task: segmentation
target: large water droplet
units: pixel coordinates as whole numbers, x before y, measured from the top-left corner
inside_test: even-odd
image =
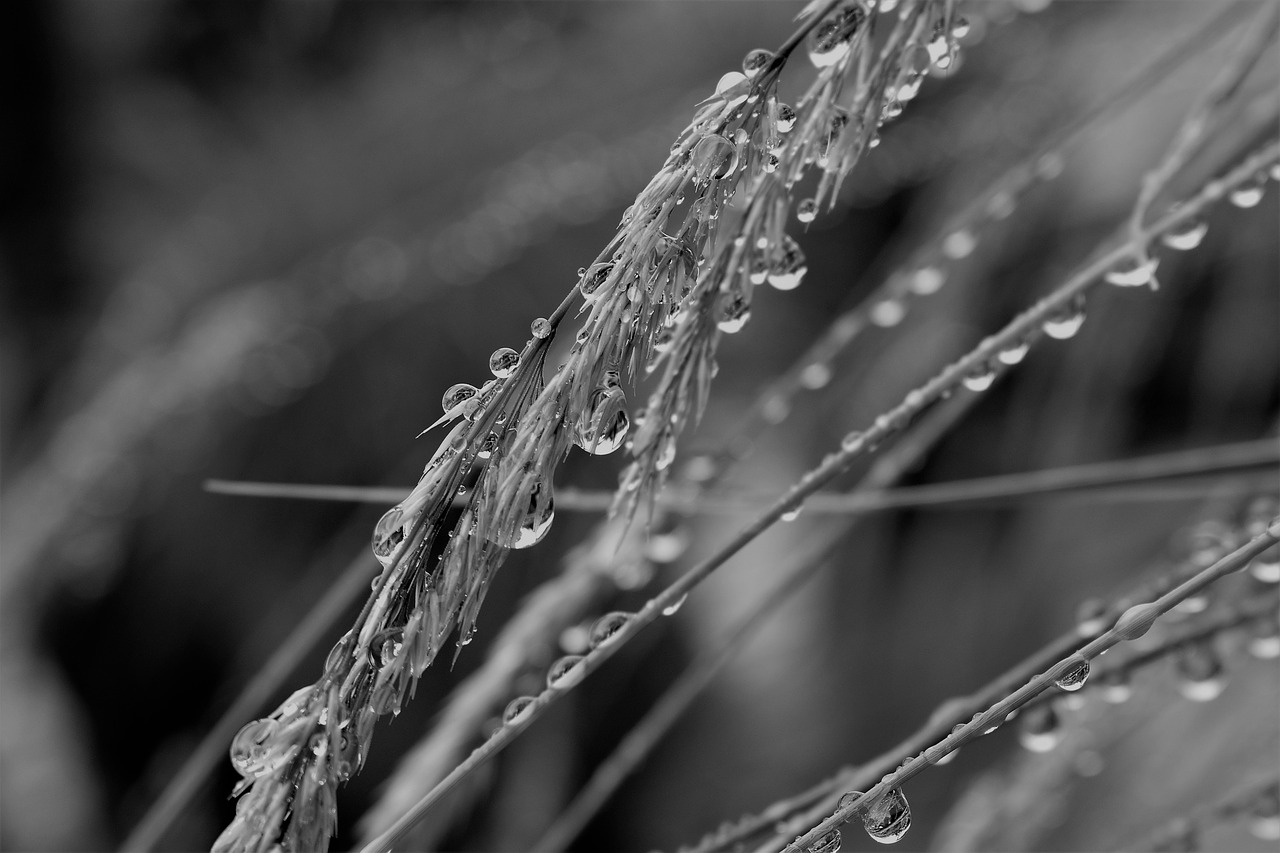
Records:
[[[477,394],[478,389],[468,383],[458,383],[449,387],[444,394],[442,400],[443,412],[448,413]]]
[[[528,717],[530,713],[530,709],[536,700],[531,696],[520,696],[510,702],[506,707],[503,714],[503,725],[511,725],[517,723]]]
[[[522,549],[531,547],[539,542],[545,537],[551,526],[555,515],[554,502],[551,488],[540,483],[535,485],[529,499],[529,508],[510,547],[514,549]]]
[[[1043,753],[1053,750],[1061,740],[1061,722],[1052,703],[1047,702],[1027,710],[1023,715],[1019,729],[1019,740],[1022,746],[1032,752]]]
[[[504,379],[514,374],[520,360],[520,354],[512,348],[503,347],[494,351],[489,358],[489,369],[496,378]]]
[[[842,839],[839,829],[831,829],[818,838],[808,849],[810,853],[837,853],[841,849]]]
[[[801,282],[807,272],[806,258],[800,246],[790,235],[785,235],[779,251],[772,256],[767,276],[770,285],[779,290],[786,291],[796,288]]]
[[[1116,286],[1129,287],[1148,285],[1154,283],[1154,274],[1158,264],[1158,259],[1152,257],[1141,259],[1132,256],[1122,260],[1104,275],[1105,281]]]
[[[591,628],[590,633],[589,645],[591,649],[598,648],[608,642],[633,618],[632,614],[621,611],[613,611],[597,619]]]
[[[626,408],[625,394],[619,386],[599,388],[592,393],[590,409],[581,416],[575,430],[575,444],[593,455],[607,455],[617,450],[624,442],[631,424]]]
[[[736,168],[738,160],[738,151],[736,146],[724,136],[710,134],[700,139],[692,149],[691,162],[695,184],[704,185],[713,180],[724,178]]]
[[[613,263],[608,262],[593,265],[589,270],[584,271],[579,283],[579,288],[584,297],[591,297],[608,279],[614,267]]]
[[[743,72],[747,78],[755,78],[772,60],[774,56],[773,52],[765,49],[755,49],[747,53],[743,60],[742,67]]]
[[[548,670],[546,684],[549,689],[567,689],[581,682],[585,675],[581,665],[583,657],[579,655],[566,655],[556,660]]]
[[[716,96],[724,99],[729,106],[735,106],[745,101],[749,93],[748,77],[743,73],[731,71],[723,75],[718,82],[715,91]]]
[[[381,517],[375,527],[372,538],[372,550],[375,557],[383,566],[390,564],[393,555],[400,544],[404,540],[406,533],[407,520],[401,508],[397,506],[390,509]]]
[[[1225,687],[1222,662],[1209,644],[1200,644],[1188,647],[1177,656],[1175,666],[1178,678],[1179,692],[1187,699],[1199,702],[1206,702],[1217,698]]]
[[[824,68],[835,64],[841,60],[849,53],[851,41],[868,15],[862,3],[855,3],[836,10],[830,14],[810,32],[807,38],[807,49],[811,62],[818,68]]]
[[[1064,307],[1057,312],[1045,318],[1042,324],[1043,331],[1050,337],[1060,340],[1071,339],[1081,328],[1085,319],[1084,301],[1082,295],[1077,295],[1070,305]]]
[[[864,815],[864,827],[871,838],[878,842],[887,844],[896,842],[902,838],[911,827],[912,818],[909,804],[899,789],[894,788],[885,793],[883,797],[871,804]]]
[[[1082,657],[1077,657],[1071,662],[1071,666],[1055,683],[1060,689],[1070,692],[1078,691],[1086,684],[1090,671],[1090,664],[1088,660]]]
[[[277,724],[271,719],[260,719],[251,722],[242,727],[232,740],[230,751],[231,762],[238,773],[246,778],[251,778],[266,769],[265,762],[270,750],[266,745],[276,732]]]
[[[1187,251],[1197,248],[1202,242],[1208,230],[1208,223],[1203,219],[1196,216],[1183,222],[1164,233],[1161,239],[1165,246],[1180,251]]]
[[[750,302],[740,293],[727,293],[722,295],[717,306],[716,321],[717,328],[724,333],[731,334],[740,331],[746,324],[750,318]]]

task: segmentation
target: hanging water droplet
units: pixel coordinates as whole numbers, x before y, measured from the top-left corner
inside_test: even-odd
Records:
[[[506,707],[503,714],[503,725],[513,725],[527,718],[531,712],[530,710],[536,700],[531,696],[520,696],[510,702]]]
[[[1280,657],[1280,617],[1273,613],[1263,616],[1255,621],[1251,627],[1251,635],[1248,641],[1248,649],[1250,654],[1257,659],[1268,660]]]
[[[375,527],[372,538],[372,549],[375,557],[384,567],[390,564],[393,554],[405,537],[404,513],[398,505],[390,509],[381,517]]]
[[[1053,750],[1061,740],[1061,722],[1052,703],[1047,702],[1031,708],[1023,714],[1019,729],[1019,741],[1023,747],[1033,752],[1042,753]]]
[[[943,253],[953,259],[960,259],[970,256],[976,247],[977,240],[973,232],[968,229],[960,229],[947,236],[943,243]]]
[[[785,512],[780,515],[780,521],[785,522],[793,522],[799,517],[803,509],[803,505],[800,505]]]
[[[724,99],[728,106],[735,106],[746,100],[749,91],[748,78],[744,73],[732,71],[723,75],[718,82],[715,91],[716,96]]]
[[[1251,834],[1261,840],[1272,841],[1280,840],[1280,791],[1273,784],[1260,793],[1250,809],[1249,814],[1249,827]]]
[[[1070,304],[1044,319],[1041,326],[1047,336],[1060,340],[1066,340],[1078,333],[1085,319],[1084,301],[1082,295],[1077,295]]]
[[[856,430],[848,433],[842,438],[841,445],[842,451],[849,453],[859,452],[865,443],[865,438],[861,432]]]
[[[614,268],[614,264],[611,261],[594,265],[582,274],[579,283],[579,289],[583,296],[588,298],[592,297],[609,278]]]
[[[236,771],[245,778],[251,778],[266,769],[266,761],[269,751],[266,745],[276,732],[277,724],[272,719],[258,719],[244,725],[234,737],[229,750],[231,763]]]
[[[904,110],[903,102],[895,97],[885,101],[881,111],[881,117],[882,121],[890,121],[900,116]]]
[[[529,498],[529,508],[510,547],[514,549],[522,549],[531,547],[539,542],[545,537],[551,526],[555,516],[553,495],[549,486],[539,483],[534,486]]]
[[[1229,201],[1238,208],[1246,209],[1255,207],[1260,203],[1265,194],[1267,175],[1261,171],[1229,192],[1228,197]]]
[[[806,224],[813,222],[816,218],[818,210],[817,202],[812,198],[806,198],[799,202],[796,208],[796,217],[799,222]]]
[[[1098,686],[1104,701],[1114,704],[1122,704],[1128,701],[1132,696],[1133,691],[1127,670],[1121,669],[1116,669],[1104,673],[1099,677]]]
[[[778,105],[776,123],[776,129],[781,133],[788,133],[793,129],[797,121],[798,116],[792,107],[784,103]]]
[[[985,391],[993,385],[997,374],[995,366],[989,362],[976,365],[972,371],[963,377],[962,382],[967,389],[976,392]]]
[[[1078,691],[1086,684],[1090,671],[1090,664],[1087,658],[1078,657],[1072,660],[1070,668],[1059,678],[1055,682],[1056,686],[1065,691],[1070,692]]]
[[[1121,261],[1104,275],[1104,279],[1109,283],[1117,286],[1128,287],[1152,285],[1154,281],[1154,274],[1158,264],[1158,258],[1149,257],[1144,260],[1131,256]]]
[[[546,684],[549,689],[567,689],[581,682],[585,676],[583,669],[580,665],[584,658],[579,655],[567,655],[558,659],[552,664],[547,673]]]
[[[608,642],[633,618],[632,614],[621,611],[614,611],[602,616],[593,623],[590,632],[589,647],[594,650]]]
[[[967,19],[958,15],[953,22],[951,32],[952,36],[956,39],[963,39],[968,35],[971,29],[971,25]]]
[[[731,334],[738,332],[744,327],[750,318],[750,303],[743,295],[736,293],[722,294],[717,306],[717,328],[724,333]]]
[[[781,162],[778,156],[772,152],[764,156],[762,160],[762,168],[767,173],[775,173]]]
[[[510,347],[503,347],[494,351],[489,358],[489,369],[496,378],[504,379],[514,374],[520,360],[520,354]]]
[[[823,362],[815,362],[806,366],[802,371],[799,377],[799,381],[802,387],[811,390],[817,390],[823,388],[831,381],[833,374],[831,366]]]
[[[781,247],[772,257],[767,277],[771,286],[782,291],[788,291],[797,288],[807,272],[806,258],[799,244],[789,235],[785,235]]]
[[[576,427],[574,441],[579,447],[594,455],[607,455],[617,450],[624,442],[630,428],[630,420],[627,412],[625,394],[619,386],[613,386],[608,388],[600,388],[593,392],[589,410],[582,415]]]
[[[1208,224],[1203,218],[1193,217],[1166,231],[1161,238],[1163,244],[1168,247],[1180,251],[1187,251],[1197,248],[1202,242],[1208,230]]]
[[[891,298],[879,301],[872,306],[869,313],[869,318],[874,325],[883,328],[891,328],[902,322],[906,314],[906,305],[901,300]]]
[[[1253,557],[1249,565],[1250,574],[1258,581],[1270,584],[1280,583],[1280,546],[1274,546]]]
[[[478,389],[468,383],[457,383],[448,388],[442,398],[442,407],[444,412],[448,413],[477,394]]]
[[[691,163],[695,184],[704,185],[713,180],[724,178],[736,168],[738,160],[737,147],[724,136],[710,134],[701,138],[692,150]]]
[[[941,270],[935,267],[922,267],[914,272],[909,279],[909,287],[912,292],[921,295],[929,295],[937,292],[945,282],[945,276]]]
[[[838,9],[830,14],[810,32],[807,38],[807,49],[809,57],[815,67],[824,68],[836,64],[850,52],[851,42],[867,15],[864,6],[859,2]]]
[[[1209,644],[1197,644],[1184,649],[1176,658],[1175,667],[1179,680],[1179,692],[1187,699],[1198,702],[1206,702],[1217,698],[1225,687],[1222,662]]]
[[[839,829],[831,829],[818,838],[808,849],[809,853],[837,853],[841,849],[842,839]]]
[[[1023,361],[1029,350],[1030,344],[1025,340],[1020,343],[1001,350],[997,353],[997,360],[1006,365],[1016,365]]]
[[[667,605],[662,608],[662,615],[667,616],[673,616],[679,611],[687,599],[689,594],[685,593],[673,602]]]
[[[1077,609],[1076,616],[1077,634],[1083,638],[1091,639],[1107,629],[1106,617],[1108,609],[1106,602],[1097,598],[1090,598],[1082,602]]]
[[[492,454],[497,448],[499,441],[499,437],[494,433],[489,433],[481,443],[477,449],[476,454],[477,458],[484,460],[491,458]]]
[[[551,323],[545,318],[538,318],[532,321],[530,328],[532,336],[540,340],[548,338],[551,335],[552,329]]]
[[[909,804],[899,789],[893,788],[888,791],[878,800],[869,806],[863,817],[864,827],[871,838],[880,843],[888,844],[898,842],[911,827],[912,817]]]
[[[743,72],[747,78],[753,79],[768,66],[774,56],[773,52],[765,49],[754,49],[747,53],[743,60],[742,67]]]

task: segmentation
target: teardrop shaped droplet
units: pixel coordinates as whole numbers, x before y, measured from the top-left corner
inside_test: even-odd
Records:
[[[667,616],[673,616],[679,611],[689,596],[686,592],[673,602],[662,608],[662,615]]]
[[[783,291],[793,290],[801,283],[807,271],[805,254],[797,242],[789,235],[785,235],[779,250],[771,258],[767,275],[768,283],[776,289]]]
[[[535,701],[535,697],[529,696],[520,696],[510,702],[506,707],[503,714],[503,725],[512,725],[519,722],[528,717],[531,707]]]
[[[796,217],[798,221],[804,224],[808,224],[812,222],[816,219],[818,210],[817,202],[812,198],[806,198],[799,202],[796,209]]]
[[[590,630],[589,647],[594,650],[608,642],[634,617],[631,613],[620,611],[614,611],[602,616],[594,622]]]
[[[775,128],[781,133],[788,133],[793,129],[797,121],[798,116],[793,108],[787,104],[783,103],[778,105]]]
[[[514,549],[522,549],[531,547],[539,542],[545,537],[553,522],[555,513],[553,496],[551,488],[540,483],[535,485],[530,495],[528,510],[510,547]]]
[[[717,308],[717,328],[727,334],[732,334],[741,330],[746,324],[750,318],[750,302],[740,293],[727,293],[721,295]]]
[[[1077,295],[1071,304],[1044,319],[1042,327],[1047,336],[1060,340],[1065,340],[1074,337],[1083,325],[1085,318],[1084,301],[1082,295]]]
[[[520,354],[514,349],[507,347],[503,347],[494,351],[489,358],[489,369],[496,378],[504,379],[514,374],[520,360]]]
[[[574,441],[582,449],[594,455],[608,455],[623,445],[631,425],[627,411],[625,393],[618,385],[605,388],[598,388],[593,393],[589,410],[582,415],[575,429]]]
[[[477,394],[478,389],[468,383],[457,383],[448,388],[442,398],[442,407],[444,412],[448,413]]]
[[[997,360],[1006,365],[1016,365],[1023,361],[1029,350],[1030,344],[1026,340],[1020,343],[1006,348],[999,351],[997,355]]]
[[[1261,171],[1229,192],[1228,197],[1230,203],[1239,208],[1246,209],[1255,207],[1260,203],[1265,194],[1267,177],[1266,173]]]
[[[1042,753],[1052,751],[1061,740],[1061,722],[1052,702],[1046,702],[1029,709],[1023,714],[1019,728],[1019,741],[1023,747],[1033,752]]]
[[[885,793],[883,797],[870,805],[863,817],[864,827],[871,838],[878,842],[887,844],[894,843],[901,839],[911,827],[912,817],[910,807],[901,790],[894,788]]]
[[[1199,644],[1188,647],[1179,654],[1175,661],[1179,692],[1187,699],[1198,702],[1207,702],[1217,698],[1225,688],[1224,670],[1220,658],[1209,644]]]
[[[1071,666],[1055,683],[1061,690],[1072,692],[1080,690],[1086,684],[1090,671],[1090,664],[1087,658],[1077,657],[1071,662]]]
[[[962,379],[963,385],[968,389],[975,392],[985,391],[993,385],[997,374],[995,367],[989,362],[976,367]]]
[[[727,137],[714,134],[710,134],[701,138],[691,151],[691,164],[694,180],[699,186],[728,176],[738,165],[738,149]]]
[[[742,67],[743,74],[749,79],[753,79],[768,66],[774,57],[773,51],[764,49],[755,49],[747,53],[743,60]]]
[[[390,563],[393,555],[405,537],[406,533],[405,515],[400,507],[396,506],[387,511],[380,519],[374,529],[371,546],[374,556],[383,567]]]
[[[1166,231],[1161,238],[1163,244],[1168,247],[1180,251],[1187,251],[1197,248],[1202,242],[1207,233],[1208,225],[1204,219],[1197,217],[1193,217]]]
[[[831,829],[818,838],[808,849],[810,853],[837,853],[841,849],[842,839],[839,829]]]
[[[584,677],[584,672],[580,665],[584,658],[579,655],[565,655],[554,662],[548,670],[546,684],[549,689],[567,689],[581,682]]]
[[[835,64],[841,60],[849,53],[852,39],[867,17],[867,12],[860,1],[840,8],[830,14],[809,33],[806,43],[808,55],[814,66],[818,68],[825,68]]]
[[[1130,287],[1150,285],[1154,282],[1154,274],[1158,265],[1158,259],[1153,257],[1142,259],[1130,256],[1122,260],[1104,275],[1105,281],[1113,285],[1123,287]]]

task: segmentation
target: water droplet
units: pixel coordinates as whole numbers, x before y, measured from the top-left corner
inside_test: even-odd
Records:
[[[236,771],[246,778],[250,778],[267,769],[266,760],[270,751],[266,744],[276,733],[277,725],[272,719],[260,719],[251,722],[242,727],[233,739],[230,748],[230,759]]]
[[[861,431],[851,431],[842,438],[841,445],[842,451],[849,453],[860,451],[866,441]]]
[[[1251,627],[1251,635],[1248,641],[1248,649],[1250,654],[1257,659],[1268,660],[1280,657],[1280,620],[1275,613],[1266,615],[1255,621]]]
[[[953,259],[960,259],[970,256],[976,247],[978,241],[972,231],[965,229],[961,229],[951,233],[945,238],[942,249],[944,254]]]
[[[1217,698],[1225,687],[1222,662],[1209,644],[1198,644],[1184,649],[1176,658],[1175,667],[1179,680],[1179,692],[1187,699],[1198,702],[1206,702]]]
[[[477,394],[478,389],[468,383],[457,383],[448,388],[442,398],[442,407],[444,412],[448,413]]]
[[[750,318],[750,303],[743,295],[736,293],[728,293],[722,295],[717,307],[717,326],[723,333],[732,334],[738,332],[744,327]]]
[[[1033,752],[1042,753],[1052,751],[1061,740],[1061,723],[1053,704],[1047,702],[1029,709],[1023,714],[1019,729],[1019,741],[1023,747]]]
[[[899,789],[894,788],[888,791],[868,808],[863,817],[864,827],[871,838],[878,842],[887,844],[894,843],[901,839],[911,827],[912,818],[909,804]]]
[[[937,292],[945,282],[945,277],[942,271],[935,267],[924,267],[915,271],[911,276],[909,282],[909,287],[912,292],[921,295],[929,295]]]
[[[539,483],[534,486],[529,498],[529,508],[510,547],[514,549],[522,549],[531,547],[539,542],[545,537],[551,526],[555,515],[553,495],[550,488]]]
[[[607,455],[617,450],[624,442],[630,428],[630,420],[627,412],[625,394],[619,386],[613,386],[608,388],[598,388],[593,393],[589,410],[581,416],[575,430],[574,443],[592,455]]]
[[[390,509],[381,517],[375,527],[372,538],[372,549],[375,557],[384,567],[390,564],[393,555],[397,548],[404,539],[406,534],[406,520],[402,509],[398,506]]]
[[[971,29],[971,25],[967,19],[958,15],[953,22],[951,33],[955,39],[963,39],[968,35]]]
[[[765,49],[754,49],[745,55],[742,65],[743,72],[747,78],[754,79],[772,60],[774,56],[773,52]]]
[[[904,110],[903,103],[895,97],[885,102],[882,108],[881,115],[883,121],[888,121],[896,118],[900,116]]]
[[[799,222],[806,224],[811,223],[816,219],[818,210],[817,202],[812,198],[806,198],[798,203],[796,210],[796,217]]]
[[[1132,696],[1133,691],[1127,671],[1120,669],[1106,672],[1100,675],[1098,681],[1098,687],[1105,702],[1113,704],[1122,704],[1128,701]]]
[[[1267,177],[1264,172],[1260,172],[1230,191],[1228,195],[1229,202],[1239,208],[1246,209],[1255,207],[1260,203],[1265,194]]]
[[[580,665],[584,658],[579,655],[567,655],[558,659],[552,664],[547,673],[546,684],[549,689],[567,689],[581,682],[585,676],[583,669]]]
[[[527,718],[531,712],[530,710],[536,700],[531,696],[520,696],[510,702],[506,707],[503,714],[503,725],[513,725]]]
[[[481,443],[476,452],[476,456],[480,459],[489,459],[497,448],[499,441],[499,437],[494,433],[490,433]]]
[[[1144,260],[1132,256],[1122,260],[1114,267],[1105,274],[1104,279],[1109,283],[1117,286],[1126,287],[1153,285],[1155,271],[1158,265],[1158,259],[1149,257]]]
[[[579,282],[579,289],[583,296],[588,298],[592,297],[609,278],[615,266],[612,262],[606,262],[593,265],[590,269],[584,272]]]
[[[590,632],[589,647],[594,650],[608,642],[633,618],[631,613],[620,611],[614,611],[602,616],[593,623]]]
[[[884,299],[874,304],[870,309],[869,318],[874,325],[883,328],[888,328],[898,325],[905,317],[907,309],[904,303],[897,299]]]
[[[807,37],[807,51],[813,65],[818,68],[824,68],[836,64],[849,53],[852,39],[867,16],[866,10],[861,3],[855,3],[836,10],[823,19]]]
[[[552,329],[551,323],[545,318],[538,318],[532,321],[530,328],[531,334],[536,338],[542,340],[547,338],[551,335]]]
[[[736,168],[738,161],[737,147],[724,136],[710,134],[701,138],[692,150],[691,163],[695,183],[702,185],[725,177]]]
[[[940,70],[947,70],[953,65],[955,58],[955,51],[948,37],[944,34],[939,34],[928,43],[927,48],[932,60],[934,67]]]
[[[992,386],[996,378],[996,370],[993,364],[988,362],[977,366],[969,373],[963,377],[962,382],[967,389],[976,392],[985,391]]]
[[[764,156],[762,160],[762,168],[767,173],[775,173],[781,162],[777,154],[769,153]]]
[[[673,616],[679,611],[687,599],[689,594],[685,593],[676,600],[662,608],[662,615],[667,616]]]
[[[797,288],[807,272],[806,258],[799,244],[789,235],[785,235],[779,251],[772,257],[767,277],[771,286],[782,291],[788,291]]]
[[[784,103],[778,105],[776,123],[776,129],[781,133],[788,133],[793,129],[797,121],[797,115],[793,108]]]
[[[793,522],[799,517],[803,509],[803,505],[801,505],[785,512],[780,515],[780,521],[785,522]]]
[[[1076,610],[1077,634],[1083,638],[1090,639],[1100,634],[1107,629],[1106,617],[1108,609],[1106,602],[1097,598],[1090,598],[1082,602]]]
[[[1029,350],[1030,345],[1028,341],[1022,341],[1022,342],[999,351],[997,355],[997,360],[1006,365],[1016,365],[1023,361]]]
[[[1050,337],[1060,340],[1066,340],[1072,338],[1081,328],[1085,319],[1084,301],[1082,295],[1077,295],[1069,305],[1046,317],[1042,323],[1043,331]]]
[[[1197,248],[1202,242],[1208,230],[1208,224],[1203,218],[1193,217],[1166,231],[1161,238],[1163,244],[1168,247],[1180,251],[1187,251]]]
[[[489,359],[489,368],[494,376],[499,379],[505,379],[514,374],[520,360],[520,354],[512,348],[504,347],[494,350]]]
[[[810,853],[837,853],[841,849],[842,839],[839,829],[831,829],[818,838],[808,849]]]
[[[823,388],[831,381],[833,374],[831,366],[823,362],[815,362],[806,366],[802,371],[799,377],[799,381],[802,387],[811,390],[815,390]]]
[[[1258,581],[1270,584],[1280,583],[1280,546],[1273,547],[1255,556],[1249,564],[1250,574]]]
[[[1262,791],[1252,805],[1249,815],[1249,830],[1257,839],[1271,841],[1280,840],[1280,791],[1273,785]]]
[[[724,99],[729,106],[735,106],[746,100],[749,91],[748,78],[744,73],[732,71],[723,75],[718,82],[715,91],[716,96]]]
[[[1071,666],[1055,683],[1060,689],[1069,692],[1079,691],[1086,684],[1090,671],[1090,663],[1086,658],[1076,657],[1071,662]]]

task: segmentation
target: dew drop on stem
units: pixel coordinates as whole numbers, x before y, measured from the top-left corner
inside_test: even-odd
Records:
[[[447,389],[442,398],[442,407],[444,412],[448,413],[476,395],[479,390],[467,383],[457,383]]]
[[[1049,752],[1057,746],[1061,739],[1061,722],[1056,710],[1050,701],[1026,710],[1022,717],[1019,728],[1019,743],[1028,750],[1039,753]]]
[[[727,334],[733,334],[743,329],[750,318],[750,302],[740,293],[727,293],[722,295],[717,306],[716,323],[718,329]]]
[[[1268,841],[1280,840],[1280,790],[1274,784],[1261,791],[1249,810],[1249,831],[1258,839]]]
[[[852,40],[867,17],[866,9],[860,1],[835,10],[820,22],[807,36],[806,45],[809,58],[816,68],[826,68],[839,62],[849,53]]]
[[[767,274],[768,283],[776,289],[783,291],[792,290],[799,286],[807,272],[806,257],[798,243],[789,235],[785,235],[781,246],[771,260]]]
[[[589,647],[594,650],[607,643],[633,618],[633,614],[621,611],[613,611],[602,616],[594,622],[590,630],[589,641]]]
[[[808,849],[808,853],[837,853],[841,849],[842,839],[839,829],[831,829],[818,838]]]
[[[514,374],[520,360],[520,354],[510,347],[503,347],[494,351],[489,358],[489,369],[496,378],[501,379],[507,378]]]
[[[583,660],[583,656],[570,654],[562,657],[553,662],[547,673],[546,684],[549,689],[567,689],[581,682],[584,676],[583,670],[580,665]]]
[[[787,133],[794,129],[798,117],[794,109],[787,104],[783,103],[778,106],[775,127],[781,133]]]
[[[1045,318],[1042,324],[1042,328],[1046,335],[1057,340],[1066,340],[1075,336],[1083,325],[1085,318],[1085,309],[1084,300],[1082,294],[1077,294],[1069,305]]]
[[[393,555],[405,537],[405,518],[402,509],[398,506],[390,509],[382,516],[375,526],[371,545],[374,556],[384,567],[390,564]]]
[[[1090,673],[1090,663],[1086,658],[1078,656],[1071,661],[1070,668],[1055,681],[1056,686],[1062,690],[1070,692],[1077,691],[1084,687]]]
[[[1249,564],[1249,573],[1260,582],[1270,584],[1280,583],[1280,545],[1276,545],[1255,556]]]
[[[271,719],[261,719],[245,724],[233,738],[230,749],[230,757],[234,768],[242,777],[250,778],[265,770],[265,761],[269,751],[266,745],[276,732],[277,724]]]
[[[700,139],[692,149],[691,162],[695,184],[704,185],[727,176],[736,168],[738,161],[738,149],[728,138],[714,134],[708,134]]]
[[[863,817],[864,828],[873,840],[886,844],[894,843],[900,840],[911,827],[912,820],[911,809],[905,797],[899,789],[893,787],[880,798],[869,806]]]
[[[749,79],[753,79],[768,66],[774,57],[773,51],[765,49],[755,49],[747,53],[743,60],[742,67],[743,74]]]
[[[520,696],[510,702],[506,707],[502,717],[504,725],[513,725],[523,720],[529,715],[531,706],[535,703],[535,698],[531,696]]]
[[[687,593],[681,595],[678,599],[662,608],[662,615],[667,616],[674,616],[681,608],[689,596]]]
[[[812,198],[806,198],[799,202],[796,209],[796,217],[798,221],[804,224],[812,223],[816,219],[818,210],[817,202]]]
[[[1149,257],[1144,259],[1130,256],[1120,261],[1104,275],[1104,280],[1113,285],[1121,287],[1132,287],[1150,285],[1155,281],[1154,274],[1158,264],[1158,259]]]
[[[1256,207],[1265,195],[1267,176],[1265,172],[1260,171],[1255,175],[1230,191],[1228,197],[1230,203],[1239,208],[1246,209]]]
[[[552,331],[551,323],[545,318],[538,318],[531,322],[530,328],[532,336],[538,339],[543,340],[549,337]]]
[[[598,388],[593,392],[589,410],[583,413],[576,426],[574,436],[575,443],[585,451],[594,455],[608,455],[622,446],[630,429],[631,423],[626,407],[625,393],[617,386]]]
[[[1029,351],[1030,345],[1028,341],[1023,341],[1019,343],[1001,350],[997,354],[997,360],[1003,364],[1012,366],[1021,363]]]
[[[1254,657],[1261,660],[1271,660],[1280,657],[1280,616],[1274,613],[1265,615],[1254,621],[1251,627],[1248,642],[1248,651]]]
[[[1162,243],[1169,248],[1179,251],[1187,251],[1197,248],[1202,242],[1207,233],[1208,225],[1204,218],[1194,217],[1174,227],[1164,233],[1161,238]]]
[[[988,362],[977,366],[970,372],[963,377],[962,382],[969,391],[981,392],[990,388],[994,383],[997,373],[994,365]]]
[[[545,537],[553,522],[555,513],[552,491],[549,486],[540,482],[535,484],[530,494],[528,509],[510,546],[514,549],[522,549],[531,547],[539,542]]]

